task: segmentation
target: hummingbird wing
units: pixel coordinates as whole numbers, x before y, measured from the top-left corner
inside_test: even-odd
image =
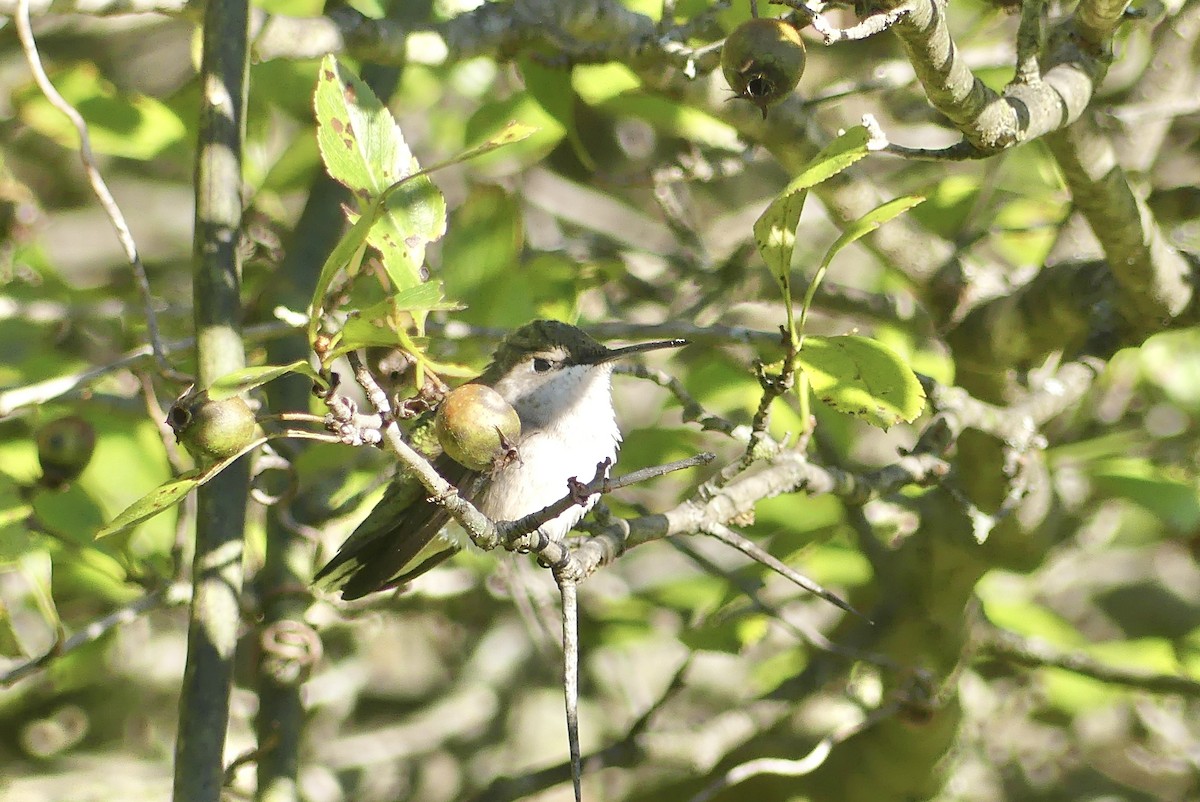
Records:
[[[341,589],[342,599],[352,600],[395,585],[393,581],[437,536],[450,519],[444,507],[428,501],[426,489],[410,475],[402,473],[388,487],[379,503],[341,546],[338,552],[315,576],[314,580]],[[456,487],[465,498],[472,499],[481,490],[483,475],[466,468],[444,454],[433,462],[439,474]],[[448,545],[445,552],[426,559],[404,574],[404,580],[413,578],[443,560],[458,548]]]

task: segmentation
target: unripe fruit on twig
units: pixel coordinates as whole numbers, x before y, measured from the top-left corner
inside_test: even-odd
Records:
[[[793,90],[803,73],[806,60],[805,48],[796,28],[784,20],[769,18],[754,18],[743,23],[728,36],[722,48],[721,63],[723,74],[737,97],[748,100],[760,108],[765,119],[768,107],[777,102]]]
[[[177,440],[199,459],[217,461],[232,457],[245,448],[253,439],[256,426],[255,416],[243,399],[237,396],[215,401],[202,394],[195,396],[186,396],[176,401],[169,412],[167,421],[175,432]]]
[[[489,471],[497,464],[497,460],[516,458],[515,444],[520,435],[520,421],[515,410],[497,391],[485,385],[471,383],[463,385],[449,393],[438,407],[435,419],[435,431],[445,453],[465,467],[478,471]]]
[[[95,431],[88,422],[77,416],[67,416],[47,423],[38,430],[36,437],[38,459],[43,473],[41,484],[51,488],[56,488],[77,478],[86,467],[93,453],[95,444]]]

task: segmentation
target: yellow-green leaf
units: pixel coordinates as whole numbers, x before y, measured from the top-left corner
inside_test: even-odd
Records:
[[[924,202],[925,198],[921,196],[911,195],[897,198],[882,204],[861,217],[846,227],[838,238],[830,247],[821,264],[822,268],[827,267],[838,252],[902,213]]]
[[[255,440],[231,457],[185,473],[166,482],[136,501],[120,513],[108,524],[97,531],[95,538],[99,539],[126,531],[180,503],[191,491],[210,480],[242,456],[266,442],[270,438],[263,437]]]
[[[924,391],[912,370],[890,349],[874,340],[856,335],[806,338],[799,356],[800,366],[808,377],[814,396],[838,410],[862,418],[873,425],[886,429],[900,421],[911,422],[922,412],[925,401]]]
[[[770,271],[782,285],[785,277],[790,271],[795,242],[795,233],[809,188],[832,177],[868,154],[869,133],[861,126],[856,126],[841,135],[812,159],[772,202],[756,222],[753,229],[756,244]]]
[[[420,168],[394,118],[366,84],[332,56],[327,56],[322,63],[314,96],[318,142],[323,160],[330,175],[352,191],[361,210],[379,198],[388,195],[385,208],[368,233],[368,239],[380,252],[389,275],[399,291],[420,283],[426,243],[439,239],[445,230],[446,211],[444,198]]]
[[[304,359],[285,365],[268,365],[247,367],[227,374],[217,379],[207,388],[209,396],[212,400],[219,400],[237,395],[291,373],[300,373],[316,381],[321,381],[320,377]]]

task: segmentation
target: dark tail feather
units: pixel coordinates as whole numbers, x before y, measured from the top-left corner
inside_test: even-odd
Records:
[[[379,503],[343,544],[336,555],[316,573],[315,581],[334,588],[341,586],[342,599],[351,600],[394,586],[393,578],[402,573],[448,523],[449,517],[444,508],[427,500],[424,489],[415,484],[412,478],[402,476],[390,485]],[[464,495],[474,495],[477,475],[444,456],[435,462],[435,466],[446,479],[457,486]],[[414,576],[435,565],[428,560],[404,576]]]

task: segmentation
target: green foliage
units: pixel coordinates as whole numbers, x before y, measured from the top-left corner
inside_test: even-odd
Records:
[[[420,175],[420,167],[409,149],[396,122],[369,87],[331,56],[322,61],[315,94],[317,139],[327,172],[353,192],[360,214],[372,209],[366,240],[380,253],[381,262],[398,292],[420,284],[425,245],[440,238],[445,230],[445,201],[428,176]]]
[[[353,387],[341,356],[363,350],[372,365],[401,350],[409,373],[377,371],[403,399],[431,373],[452,385],[479,372],[501,333],[538,316],[612,325],[629,342],[653,328],[695,338],[692,348],[647,358],[738,433],[733,438],[679,419],[680,403],[662,387],[619,374],[614,383],[623,442],[617,474],[712,449],[718,462],[606,495],[611,515],[677,522],[724,504],[729,482],[762,481],[760,500],[728,524],[872,616],[871,627],[844,616],[708,536],[688,535],[622,550],[616,537],[590,542],[616,555],[580,587],[585,737],[604,760],[613,800],[691,799],[707,781],[754,758],[798,758],[872,717],[870,725],[829,747],[816,774],[757,778],[723,796],[846,802],[888,798],[980,801],[1194,798],[1187,746],[1196,739],[1194,699],[1135,690],[1057,667],[1033,667],[977,647],[993,627],[1133,677],[1200,678],[1196,548],[1200,519],[1200,329],[1175,326],[1107,358],[1106,345],[1124,337],[1103,268],[1049,292],[1091,291],[1079,341],[1102,372],[1091,391],[1052,419],[983,434],[975,414],[1012,416],[1058,398],[1060,366],[1082,356],[1072,347],[1012,365],[990,357],[1048,338],[1061,327],[1057,308],[1014,327],[995,310],[1046,304],[1025,282],[1097,253],[1063,224],[1079,208],[1048,149],[1031,142],[988,160],[935,164],[871,152],[859,115],[872,110],[894,142],[924,146],[936,124],[918,84],[893,81],[897,51],[884,36],[811,49],[804,82],[763,122],[709,74],[721,38],[751,16],[748,2],[624,0],[603,18],[576,20],[571,2],[490,54],[467,19],[517,19],[521,4],[350,2],[351,8],[257,0],[269,18],[252,57],[243,164],[245,297],[234,321],[249,333],[249,365],[204,387],[212,398],[252,395],[267,432],[246,450],[259,468],[248,533],[230,746],[242,750],[267,693],[254,657],[271,653],[267,615],[288,610],[280,654],[317,634],[323,653],[295,673],[307,721],[299,735],[300,795],[361,800],[472,798],[564,759],[554,589],[526,555],[461,554],[402,592],[348,605],[263,571],[267,519],[292,534],[284,560],[293,577],[308,577],[378,499],[395,466],[391,455],[280,430],[299,418],[316,429],[327,408],[317,396],[277,409],[275,389],[288,384]],[[76,133],[31,84],[11,36],[3,88],[11,118],[0,151],[0,676],[147,594],[180,586],[190,560],[188,496],[231,461],[188,471],[158,412],[185,387],[133,352],[148,340],[139,290],[79,171]],[[192,147],[203,83],[185,50],[191,15],[61,23],[52,8],[34,25],[51,78],[89,122],[94,148],[138,239],[172,367],[191,371]],[[16,799],[166,797],[188,616],[154,608],[0,691],[0,775]],[[846,489],[898,463],[942,420],[946,399],[929,411],[914,370],[975,399],[966,432],[942,454],[949,476],[851,504]],[[1195,116],[1175,115],[1157,158],[1136,176],[1169,247],[1195,243]],[[1146,112],[1143,64],[1178,17],[1127,24],[1105,95],[1100,137],[1150,148]],[[59,490],[40,486],[35,432],[67,414],[83,417],[97,432],[93,459]],[[795,387],[772,401],[765,432],[810,479],[775,480],[765,459],[741,463],[749,424],[764,397],[755,364],[771,379],[794,373]],[[1010,52],[1018,18],[972,2],[948,8],[958,53]],[[329,25],[367,16],[337,58],[287,57],[270,25]],[[407,51],[397,90],[372,92],[351,67]],[[84,712],[83,739],[41,749],[64,709]],[[249,797],[274,748],[257,752],[259,768],[232,771],[227,796]],[[348,190],[319,221],[317,188],[322,171]],[[1011,59],[976,73],[999,90],[1012,73]],[[965,352],[955,335],[973,314],[986,315]],[[985,545],[972,539],[972,521],[995,524]]]
[[[886,429],[900,422],[912,422],[923,410],[925,398],[923,389],[911,370],[893,351],[875,340],[852,335],[835,337],[807,337],[798,359],[816,397],[839,411],[861,417],[873,425]]]
[[[123,510],[106,525],[100,528],[94,536],[99,539],[126,532],[182,502],[196,488],[209,481],[231,464],[247,453],[261,446],[268,438],[264,437],[253,440],[234,455],[184,473],[164,483]]]
[[[135,159],[147,160],[183,146],[187,135],[185,123],[166,105],[146,95],[121,93],[101,77],[94,64],[82,64],[54,74],[52,80],[60,94],[77,109],[88,125],[90,142],[95,152]],[[61,111],[53,107],[36,86],[30,85],[15,98],[22,121],[43,135],[51,138],[69,149],[78,149],[79,136],[76,128]]]

